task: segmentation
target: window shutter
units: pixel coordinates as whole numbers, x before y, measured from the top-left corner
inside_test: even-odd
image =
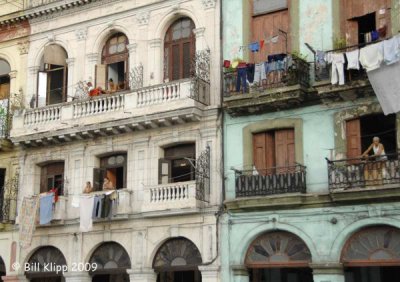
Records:
[[[294,133],[294,129],[284,129],[275,131],[275,146],[276,166],[281,168],[278,172],[284,173],[288,171],[287,167],[295,165],[295,146]]]
[[[102,189],[103,184],[103,180],[106,174],[106,170],[104,169],[98,168],[94,168],[93,171],[93,190],[96,191],[101,191]]]
[[[180,71],[181,67],[180,56],[180,46],[178,45],[173,45],[172,48],[172,67],[171,65],[172,71],[172,80],[176,80],[180,79]]]
[[[253,14],[255,15],[277,11],[282,9],[286,9],[288,7],[287,0],[253,0]]]
[[[40,193],[44,193],[48,191],[47,188],[48,183],[47,182],[47,167],[45,166],[44,165],[41,169],[41,174],[40,189]]]
[[[358,119],[354,119],[346,122],[346,128],[347,150],[347,158],[356,158],[360,156],[361,154],[361,139],[360,120]]]
[[[102,89],[106,89],[106,65],[101,64],[97,64],[99,65],[96,65],[95,74],[96,78],[95,83],[96,87],[101,87]]]
[[[171,161],[166,159],[159,159],[159,184],[166,184],[170,182],[171,170]]]
[[[10,90],[10,83],[1,83],[0,86],[0,100],[4,99],[8,99],[9,98]]]
[[[191,57],[191,43],[189,42],[183,44],[183,78],[187,78],[190,77],[190,71],[192,58]]]
[[[256,169],[258,170],[259,174],[264,174],[266,166],[266,144],[265,137],[266,139],[266,135],[263,131],[263,133],[258,133],[253,135],[253,163]]]
[[[39,72],[38,75],[38,88],[37,103],[37,107],[41,107],[46,106],[47,89],[47,85],[48,75],[46,72]]]

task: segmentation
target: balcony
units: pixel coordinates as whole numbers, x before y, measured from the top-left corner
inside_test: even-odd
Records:
[[[143,88],[136,91],[112,94],[106,94],[90,99],[80,100],[38,108],[26,110],[22,113],[14,116],[11,137],[12,141],[27,147],[62,143],[74,140],[79,140],[101,136],[106,136],[141,130],[151,129],[201,120],[202,114],[202,109],[209,104],[209,84],[201,80],[187,79]]]
[[[383,187],[381,186],[399,187],[400,181],[400,162],[399,155],[388,155],[386,160],[377,160],[371,159],[367,160],[361,159],[348,159],[333,161],[328,161],[329,184],[329,188],[331,191],[366,188],[371,187]]]
[[[245,171],[235,170],[235,178],[236,198],[249,197],[267,196],[280,194],[297,193],[306,193],[306,167],[302,165],[294,165],[296,166],[271,168],[266,170],[243,170]]]
[[[280,109],[295,107],[304,102],[307,98],[307,91],[309,84],[309,64],[300,58],[293,56],[293,61],[292,66],[285,70],[274,71],[267,74],[267,78],[260,86],[254,85],[248,87],[248,93],[236,92],[237,70],[226,72],[224,74],[224,106],[231,115],[245,115],[260,112],[273,111]]]
[[[143,206],[142,211],[147,212],[157,211],[174,210],[178,210],[188,208],[200,208],[204,206],[204,185],[195,181],[189,181],[187,182],[180,182],[176,183],[164,184],[159,185],[145,188],[144,195],[144,202]]]

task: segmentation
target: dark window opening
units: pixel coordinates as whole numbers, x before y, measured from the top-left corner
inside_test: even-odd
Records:
[[[157,278],[157,282],[201,282],[201,273],[197,270],[189,270],[187,271],[178,271],[162,272],[158,274]]]
[[[121,189],[126,188],[127,166],[127,154],[116,154],[100,158],[100,168],[94,168],[93,181],[93,187],[95,191],[100,191],[103,189],[104,179],[106,177],[108,178],[116,189]]]
[[[0,168],[0,222],[2,222],[5,218],[4,219],[5,214],[3,213],[5,213],[3,209],[4,201],[5,183],[6,169],[2,168]]]
[[[115,92],[116,91],[125,89],[125,62],[116,62],[118,63],[109,64],[108,67],[108,82],[107,87],[106,89],[111,92]]]
[[[262,268],[258,269],[250,269],[249,274],[249,282],[268,282],[272,281],[277,282],[290,282],[294,281],[299,282],[312,282],[313,280],[312,270],[309,268]]]
[[[10,77],[7,75],[3,76],[0,76],[0,100],[7,99],[9,98],[10,90]]]
[[[121,282],[128,282],[130,281],[129,276],[127,273],[122,273],[118,274],[97,274],[93,276],[92,281],[93,282],[112,282],[116,281]]]
[[[400,267],[381,267],[377,266],[375,267],[357,267],[345,268],[345,282],[393,282],[395,277],[400,277]]]
[[[41,176],[40,189],[40,193],[44,193],[48,192],[54,188],[57,189],[58,195],[63,195],[64,193],[63,188],[64,190],[64,162],[55,162],[48,164],[41,167]]]
[[[375,13],[371,13],[360,17],[355,18],[354,20],[357,21],[358,29],[358,40],[359,44],[366,43],[365,36],[368,33],[376,30],[376,15]]]
[[[193,143],[191,144],[184,144],[166,148],[164,150],[164,158],[159,160],[159,183],[162,184],[190,181],[195,179],[195,144]]]
[[[48,83],[48,93],[47,104],[52,105],[50,104],[55,104],[65,102],[66,98],[64,94],[66,85],[66,71],[64,67],[63,66],[51,65],[47,65],[48,69],[47,73]]]

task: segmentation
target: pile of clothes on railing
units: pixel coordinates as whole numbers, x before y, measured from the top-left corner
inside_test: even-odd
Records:
[[[359,70],[361,65],[366,71],[370,82],[380,103],[385,114],[400,112],[400,62],[400,33],[392,38],[367,45],[363,48],[359,48],[346,52],[328,52],[316,51],[316,58],[317,70],[326,68],[327,64],[331,64],[331,84],[345,85],[344,68],[346,62],[348,70],[352,69]]]
[[[109,219],[116,214],[116,211],[118,203],[118,193],[114,190],[99,194],[87,194],[81,195],[80,200],[80,232],[87,232],[92,230],[93,224],[93,219]]]
[[[237,92],[247,93],[247,85],[254,86],[261,86],[264,80],[268,84],[274,84],[281,81],[282,74],[290,69],[293,64],[293,60],[291,54],[276,54],[274,55],[269,55],[266,61],[254,64],[255,63],[247,63],[241,60],[234,60],[232,63],[228,60],[224,60],[225,85],[225,89],[233,92],[232,85],[237,85],[234,89]],[[238,74],[235,76],[229,76],[230,73]]]

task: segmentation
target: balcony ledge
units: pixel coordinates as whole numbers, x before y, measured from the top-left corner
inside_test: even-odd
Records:
[[[361,79],[357,80],[351,81],[343,85],[333,85],[328,81],[322,81],[313,83],[313,87],[317,92],[318,96],[324,101],[328,102],[332,101],[352,101],[361,98],[366,97],[370,97],[375,95],[373,90],[368,79]]]

